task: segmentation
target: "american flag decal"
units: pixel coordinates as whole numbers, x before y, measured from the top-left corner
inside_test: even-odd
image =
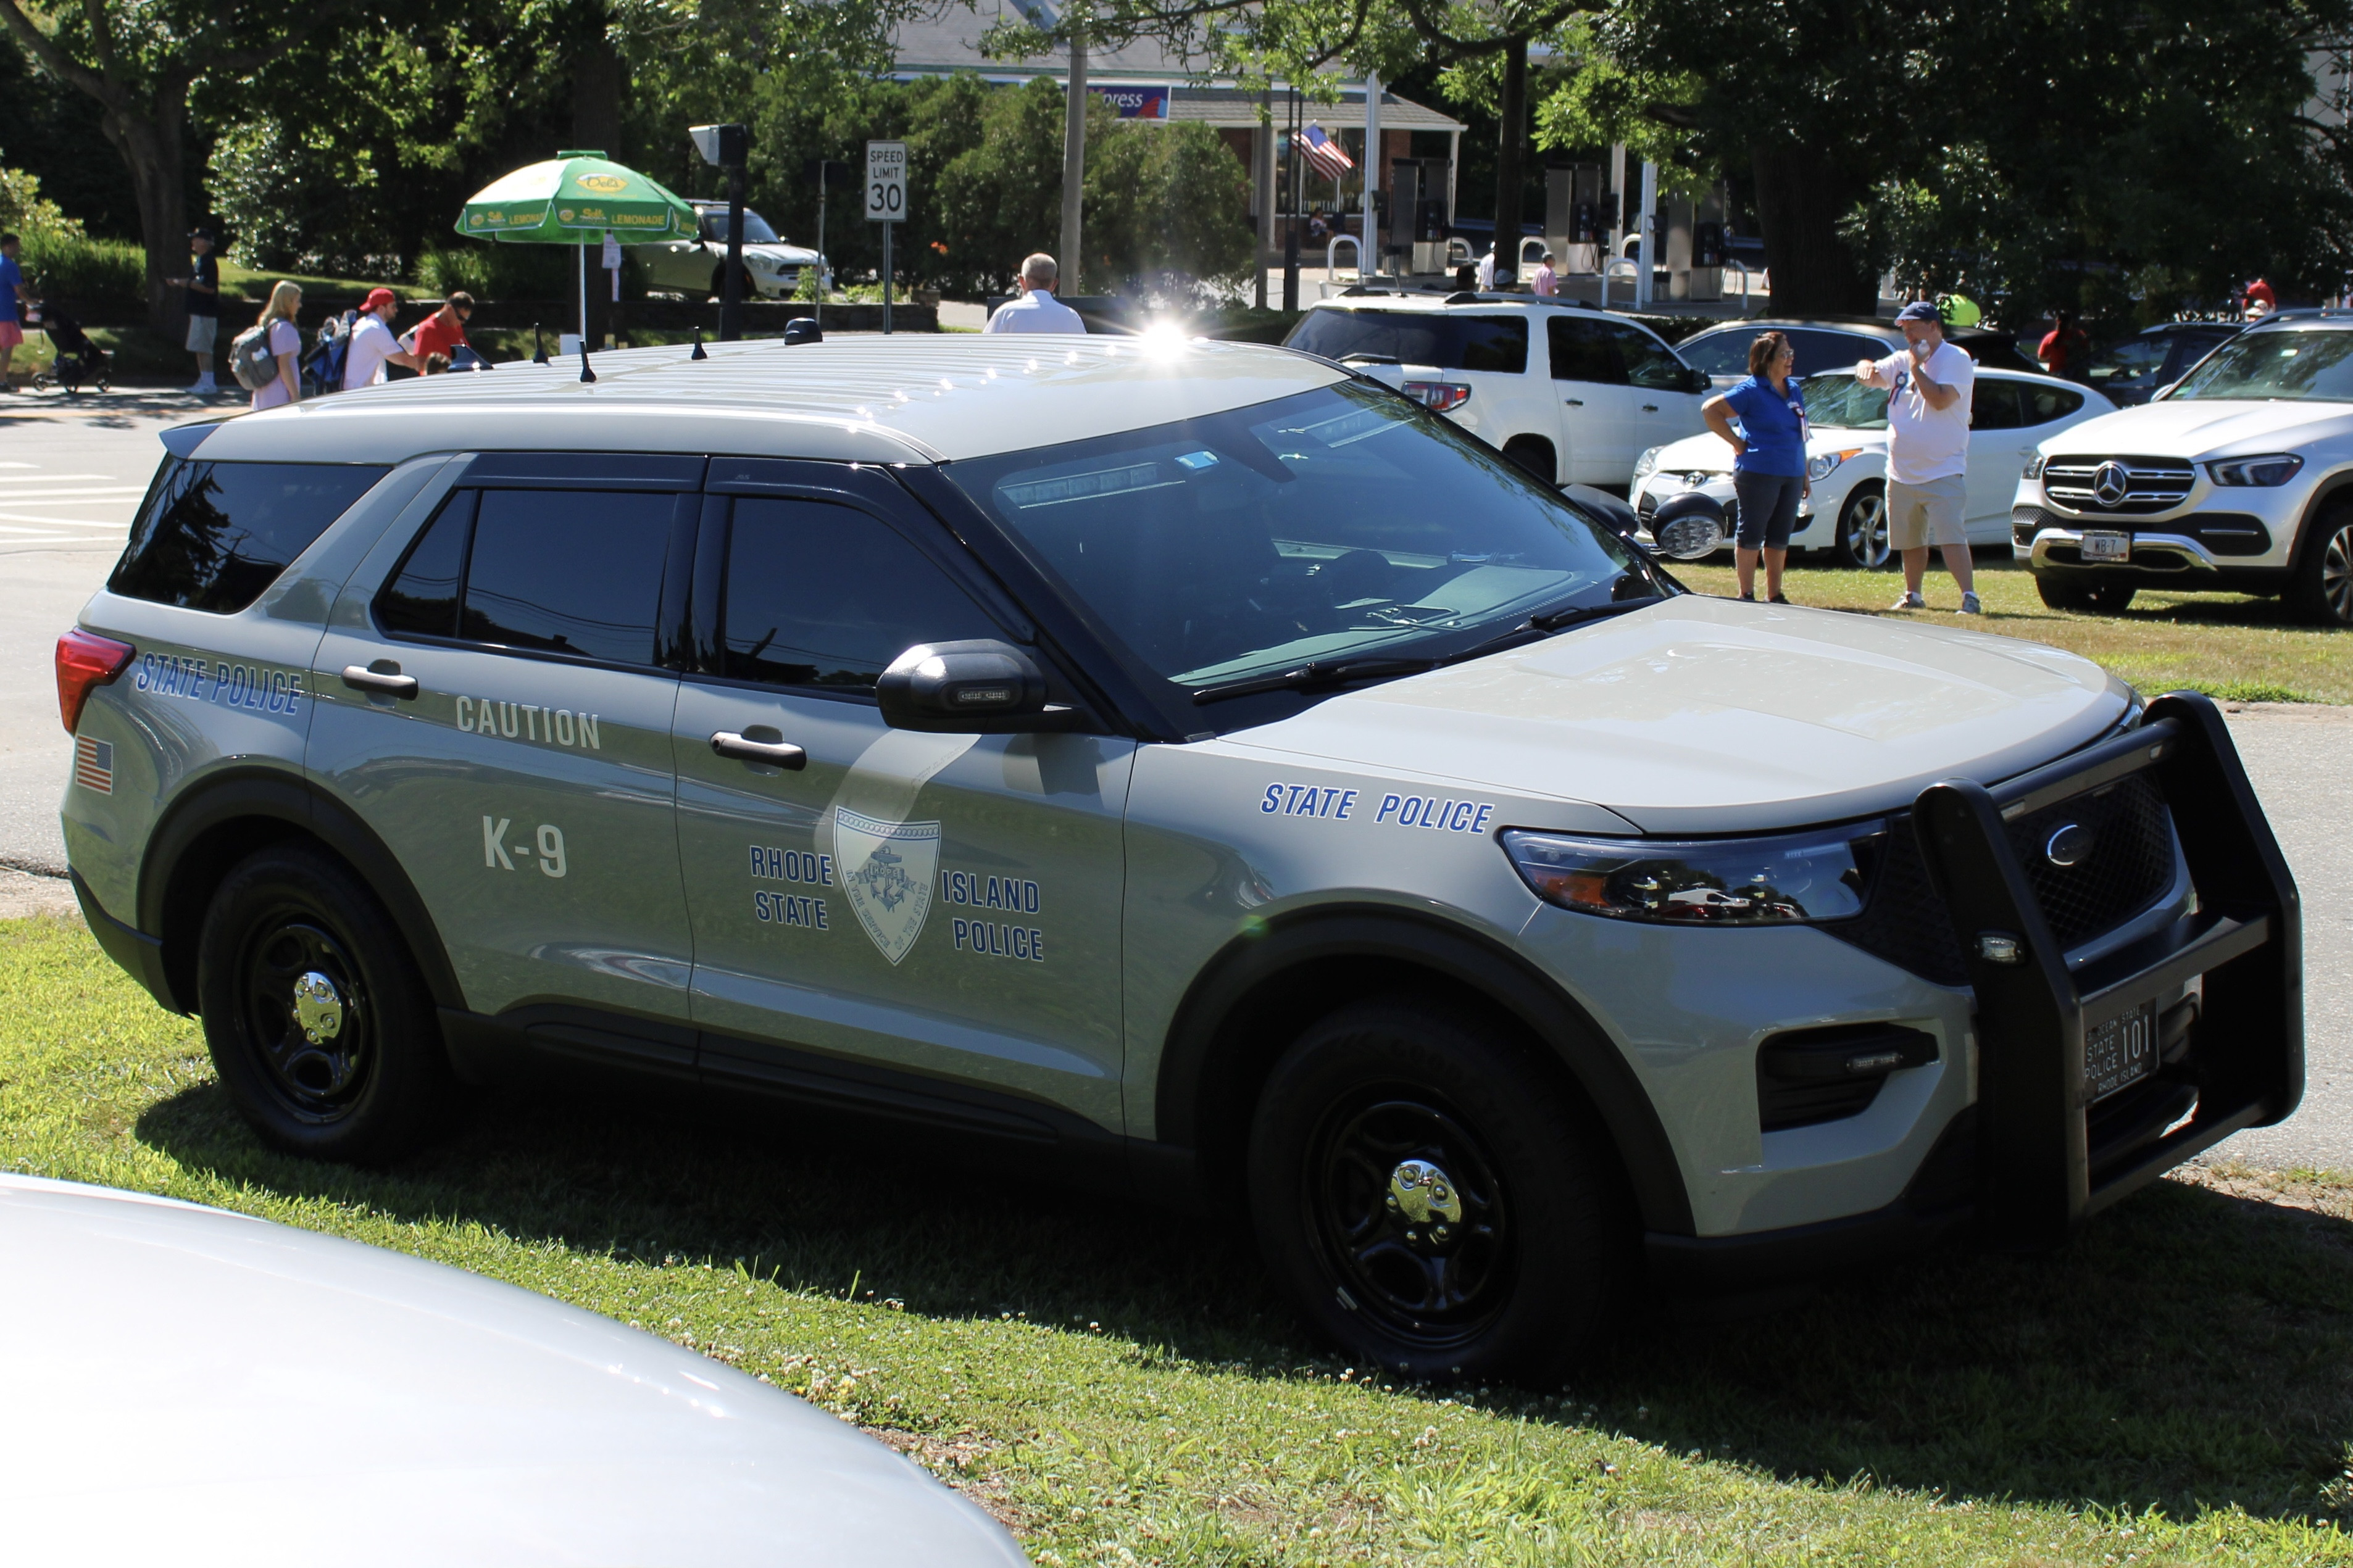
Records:
[[[84,736],[76,738],[74,779],[76,783],[98,794],[111,795],[112,744]]]

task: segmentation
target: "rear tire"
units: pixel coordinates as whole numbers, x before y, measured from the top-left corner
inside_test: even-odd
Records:
[[[2320,515],[2287,596],[2299,617],[2322,626],[2339,628],[2353,626],[2353,507],[2333,507]]]
[[[1831,552],[1841,568],[1855,570],[1891,570],[1896,560],[1889,542],[1889,530],[1883,486],[1868,480],[1856,486],[1841,505]]]
[[[1534,1047],[1455,1008],[1409,994],[1352,1004],[1311,1027],[1275,1066],[1255,1113],[1247,1163],[1255,1224],[1267,1266],[1304,1315],[1357,1360],[1409,1377],[1541,1380],[1599,1346],[1636,1270],[1636,1228],[1610,1146],[1599,1121]]]
[[[2047,607],[2077,613],[2119,614],[2127,609],[2137,595],[2137,586],[2128,584],[2070,582],[2036,573],[2035,584],[2039,597]]]
[[[396,925],[364,881],[341,862],[311,845],[294,843],[264,847],[239,864],[223,879],[206,912],[198,950],[198,999],[210,1054],[234,1104],[266,1142],[291,1152],[351,1163],[379,1163],[410,1152],[428,1137],[451,1098],[451,1079],[433,1001]]]

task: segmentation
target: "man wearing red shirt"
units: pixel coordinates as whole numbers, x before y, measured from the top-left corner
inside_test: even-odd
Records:
[[[439,310],[414,329],[414,353],[420,365],[430,354],[438,353],[454,357],[456,348],[468,346],[464,322],[470,315],[474,303],[470,294],[459,290],[450,294]]]

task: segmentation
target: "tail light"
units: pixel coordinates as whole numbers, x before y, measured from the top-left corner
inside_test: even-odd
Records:
[[[90,691],[116,679],[128,665],[137,651],[132,646],[75,628],[59,637],[56,648],[56,671],[60,717],[68,734],[75,733]]]
[[[1402,392],[1436,413],[1448,414],[1468,403],[1473,390],[1468,385],[1438,382],[1409,381],[1403,384]]]

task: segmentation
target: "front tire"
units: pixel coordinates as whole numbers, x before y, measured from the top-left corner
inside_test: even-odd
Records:
[[[1357,1359],[1409,1377],[1541,1380],[1599,1345],[1635,1271],[1635,1225],[1604,1131],[1556,1068],[1512,1034],[1419,996],[1404,995],[1351,1005],[1314,1026],[1282,1058],[1266,1085],[1252,1124],[1248,1166],[1256,1227],[1267,1265],[1305,1316]]]
[[[1883,486],[1874,482],[1857,484],[1841,508],[1831,551],[1839,565],[1852,570],[1886,570],[1894,564]]]
[[[2353,507],[2333,507],[2321,515],[2287,596],[2301,619],[2338,629],[2353,626]]]
[[[265,1141],[288,1152],[353,1163],[397,1158],[425,1142],[448,1101],[451,1084],[433,1001],[396,926],[365,883],[341,862],[308,844],[286,844],[261,849],[231,870],[217,889],[206,916],[198,950],[198,998],[210,1054],[231,1100]]]
[[[2072,582],[2039,574],[2034,575],[2038,595],[2046,607],[2079,613],[2120,614],[2129,607],[2137,594],[2137,586],[2125,583]]]

